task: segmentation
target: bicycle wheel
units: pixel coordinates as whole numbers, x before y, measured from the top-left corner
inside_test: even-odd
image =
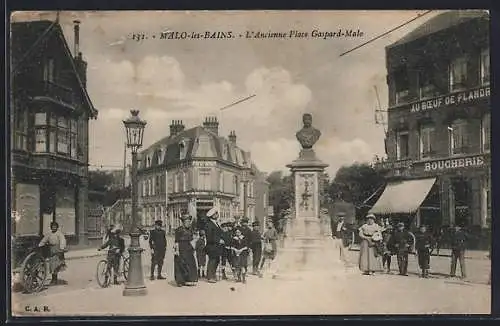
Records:
[[[21,272],[21,279],[23,284],[24,290],[28,293],[40,292],[43,288],[47,273],[47,267],[43,258],[43,257],[36,253],[32,253],[27,256],[22,265]]]
[[[130,263],[129,257],[124,257],[123,260],[123,276],[125,280],[128,280],[128,275]]]
[[[100,287],[105,288],[109,286],[111,281],[111,277],[110,272],[108,268],[108,264],[107,260],[100,260],[97,265],[96,278],[98,283]]]

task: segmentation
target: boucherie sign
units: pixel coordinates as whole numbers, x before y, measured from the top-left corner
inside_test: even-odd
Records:
[[[417,102],[410,104],[410,112],[420,112],[438,108],[446,106],[454,105],[458,105],[467,103],[471,103],[477,100],[485,98],[490,97],[490,87],[480,87],[482,88],[473,89],[454,93],[442,96],[427,100]]]
[[[461,168],[476,167],[480,167],[485,164],[485,160],[483,155],[478,155],[474,156],[460,158],[453,158],[428,162],[423,163],[423,167],[425,172],[438,171],[453,169]]]

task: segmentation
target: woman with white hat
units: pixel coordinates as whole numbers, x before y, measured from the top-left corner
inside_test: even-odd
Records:
[[[359,235],[362,240],[361,243],[359,261],[359,268],[363,273],[365,275],[372,275],[376,272],[382,271],[382,268],[380,260],[376,253],[376,245],[377,237],[381,236],[382,227],[375,223],[376,216],[372,214],[368,214],[366,218],[366,223],[362,225],[359,229]]]

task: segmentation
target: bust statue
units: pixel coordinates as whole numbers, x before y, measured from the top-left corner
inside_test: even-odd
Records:
[[[296,137],[303,149],[311,149],[321,136],[321,132],[313,127],[312,126],[312,115],[309,113],[305,113],[303,116],[303,128],[296,133]]]

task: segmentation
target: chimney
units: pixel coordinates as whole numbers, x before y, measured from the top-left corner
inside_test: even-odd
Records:
[[[218,135],[218,129],[219,123],[217,117],[213,116],[208,116],[210,117],[206,117],[204,124],[203,122],[203,127],[216,135]]]
[[[237,138],[236,134],[234,130],[232,130],[229,135],[228,138],[231,144],[236,145],[236,142]]]
[[[75,20],[73,21],[74,25],[74,55],[76,58],[79,54],[79,44],[80,40],[79,36],[80,32],[80,28],[79,26],[80,22],[79,20]]]
[[[172,120],[171,124],[170,125],[170,136],[172,137],[178,134],[183,131],[184,131],[185,127],[182,120]]]

